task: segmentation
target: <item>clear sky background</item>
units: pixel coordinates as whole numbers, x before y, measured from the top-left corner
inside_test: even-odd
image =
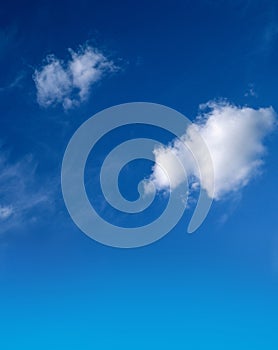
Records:
[[[278,112],[278,6],[276,1],[98,1],[13,1],[2,3],[0,11],[0,59],[1,65],[0,88],[1,113],[0,122],[0,349],[278,349],[278,296],[277,147],[277,132],[274,127],[264,138],[265,152],[257,157],[264,162],[247,176],[248,183],[229,190],[227,195],[214,202],[206,220],[196,233],[188,235],[186,230],[194,204],[170,233],[152,245],[134,249],[118,249],[102,245],[89,238],[74,225],[63,202],[60,183],[61,162],[68,142],[75,130],[88,118],[107,107],[127,102],[142,101],[158,103],[176,109],[193,121],[200,114],[199,105],[212,101],[225,101],[225,107],[232,105],[239,111],[248,106],[254,110],[271,107]],[[172,136],[148,127],[124,129],[107,137],[90,156],[86,177],[92,202],[100,206],[94,194],[100,195],[96,167],[114,145],[128,138],[152,136],[167,144]],[[136,181],[151,174],[151,163],[139,161],[122,170],[120,186],[127,199],[136,198]],[[80,79],[78,63],[89,64],[97,58],[96,73]],[[247,148],[252,137],[247,128],[244,137]],[[157,196],[156,205],[163,206],[163,198]],[[112,221],[118,219],[113,212],[107,215]],[[138,221],[146,220],[141,213]]]

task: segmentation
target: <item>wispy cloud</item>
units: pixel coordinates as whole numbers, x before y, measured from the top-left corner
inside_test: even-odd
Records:
[[[266,152],[264,144],[264,138],[274,129],[276,114],[272,108],[261,108],[257,110],[246,107],[238,107],[226,102],[217,103],[215,102],[210,102],[201,106],[203,111],[197,118],[195,123],[189,127],[184,135],[180,139],[176,139],[173,143],[166,147],[159,148],[154,150],[155,159],[160,165],[153,166],[153,172],[150,178],[154,183],[157,189],[162,190],[166,189],[169,185],[169,180],[162,169],[167,172],[173,189],[185,181],[183,172],[180,167],[175,167],[172,161],[174,155],[178,156],[187,172],[190,181],[192,192],[198,184],[207,191],[208,195],[217,200],[224,198],[228,194],[235,192],[246,186],[253,177],[257,175],[263,163],[263,158]],[[203,156],[199,149],[198,138],[195,138],[196,132],[202,136],[208,146],[214,167],[214,189],[211,188],[211,184],[206,182],[206,174],[211,170],[207,158]],[[185,149],[191,149],[194,155],[198,155],[199,168],[196,164],[190,151],[185,151]],[[149,188],[146,184],[146,192]]]
[[[0,92],[12,89],[19,87],[22,87],[22,82],[26,75],[27,74],[23,71],[21,71],[10,83],[5,86],[0,87]]]
[[[266,26],[263,32],[262,39],[262,48],[264,51],[268,51],[272,49],[274,43],[278,36],[278,24],[276,18],[274,21],[274,19],[270,21],[269,21]]]
[[[113,61],[110,60],[95,48],[87,46],[81,46],[77,52],[69,48],[70,59],[66,62],[51,55],[47,56],[44,64],[40,69],[36,69],[33,77],[37,90],[37,100],[40,105],[44,107],[54,106],[53,105],[61,104],[65,110],[80,105],[80,103],[88,99],[91,87],[108,73],[118,70]]]
[[[16,40],[16,36],[18,32],[17,28],[15,24],[13,24],[6,27],[1,26],[0,31],[0,59],[3,55],[4,57],[11,49]]]
[[[52,192],[44,186],[39,186],[36,176],[36,165],[33,159],[30,155],[16,162],[10,162],[7,154],[0,149],[0,233],[5,232],[17,227],[25,224],[36,219],[36,211],[43,207],[45,209],[52,206]]]
[[[250,83],[249,85],[248,83],[248,88],[246,92],[244,94],[245,97],[258,97],[258,95],[255,89],[255,88],[254,84]]]
[[[5,206],[0,206],[0,220],[4,220],[11,216],[12,215],[14,210],[12,206],[11,205],[7,205]]]

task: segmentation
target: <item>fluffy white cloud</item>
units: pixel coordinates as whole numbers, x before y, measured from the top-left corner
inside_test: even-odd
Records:
[[[197,117],[196,122],[188,128],[185,134],[179,139],[174,140],[168,147],[154,149],[155,160],[159,165],[153,166],[153,172],[150,178],[154,183],[157,189],[162,190],[169,186],[169,181],[162,169],[167,173],[170,179],[172,188],[179,186],[184,180],[184,173],[179,166],[174,166],[172,159],[173,155],[178,157],[187,173],[187,177],[191,183],[192,191],[198,184],[205,190],[211,198],[220,199],[229,193],[237,191],[247,185],[251,178],[257,174],[263,162],[263,157],[266,151],[263,141],[267,134],[272,131],[275,125],[276,114],[272,108],[261,108],[257,110],[246,107],[239,107],[226,103],[209,102],[208,104],[201,106],[202,109],[209,108],[209,112],[203,113]],[[211,170],[210,163],[202,150],[197,136],[199,133],[205,141],[209,150],[214,169],[214,186],[208,181]],[[198,160],[198,165],[194,158],[192,152]]]
[[[37,90],[37,101],[41,106],[46,107],[61,103],[65,109],[69,109],[80,104],[88,98],[91,86],[102,78],[105,73],[111,72],[117,69],[113,62],[108,60],[104,55],[92,47],[87,46],[85,47],[81,47],[79,51],[75,52],[69,48],[69,50],[71,57],[69,61],[65,62],[56,58],[54,55],[47,56],[45,64],[41,69],[36,69],[33,77]]]
[[[38,70],[35,71],[34,78],[37,89],[37,100],[40,105],[47,107],[53,104],[58,103],[63,103],[63,102],[67,95],[71,93],[72,86],[70,77],[67,71],[63,67],[62,63],[52,55],[51,55],[46,58],[46,64],[40,71]]]

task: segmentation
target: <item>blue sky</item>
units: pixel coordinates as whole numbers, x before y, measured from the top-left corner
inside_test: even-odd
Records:
[[[278,248],[276,199],[277,187],[277,132],[274,125],[277,111],[278,47],[278,10],[276,1],[170,1],[146,2],[81,1],[46,1],[8,2],[0,8],[0,58],[2,72],[0,82],[1,115],[0,127],[0,344],[2,349],[131,349],[247,349],[277,349],[278,305]],[[209,214],[200,228],[192,236],[185,232],[194,208],[194,200],[174,229],[160,240],[148,246],[132,249],[117,249],[103,245],[89,238],[77,228],[68,213],[63,200],[60,177],[63,155],[70,139],[79,126],[96,113],[114,105],[138,101],[163,104],[182,113],[194,122],[199,114],[204,120],[200,131],[210,146],[217,171],[217,191]],[[154,137],[167,146],[173,135],[158,129],[147,127],[126,127],[112,132],[97,145],[90,155],[85,175],[91,202],[101,211],[102,199],[97,178],[100,164],[110,150],[120,142],[137,137]],[[120,175],[119,187],[129,200],[137,198],[136,185],[141,179],[152,175],[159,189],[164,187],[149,161],[140,160],[125,167]],[[165,196],[159,193],[146,217],[143,212],[136,218],[117,213],[107,205],[102,213],[105,217],[131,227],[140,222],[147,222],[164,209]],[[237,144],[227,123],[230,115],[236,115]],[[212,132],[216,126],[223,132],[219,141]],[[210,112],[200,110],[200,105],[209,103]],[[243,171],[240,180],[234,181],[239,168]],[[79,66],[91,68],[80,75]],[[247,114],[249,122],[239,124]],[[172,143],[171,147],[179,151],[179,145]]]

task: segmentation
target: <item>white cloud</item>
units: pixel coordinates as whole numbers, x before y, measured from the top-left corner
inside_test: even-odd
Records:
[[[71,81],[68,73],[63,67],[61,62],[52,55],[47,57],[46,64],[40,71],[36,70],[34,75],[34,79],[36,84],[37,90],[37,99],[39,104],[45,107],[49,106],[56,103],[62,103],[66,97],[71,91]]]
[[[10,204],[9,206],[0,206],[0,220],[4,220],[11,216],[13,213],[13,208]]]
[[[40,105],[44,107],[48,107],[52,105],[62,104],[65,110],[77,106],[88,98],[92,85],[101,79],[106,73],[115,71],[117,68],[112,61],[110,61],[101,53],[97,50],[89,46],[81,47],[81,48],[76,52],[70,49],[69,50],[71,57],[68,62],[65,62],[52,55],[47,56],[45,64],[41,69],[36,69],[33,77],[37,90],[37,100]]]
[[[78,53],[71,51],[72,59],[69,63],[69,68],[72,75],[72,80],[73,86],[79,90],[80,101],[87,99],[89,92],[90,86],[99,80],[105,72],[109,71],[113,71],[115,68],[114,64],[106,59],[102,54],[96,51],[91,48],[87,48],[83,51]]]
[[[239,107],[226,103],[209,102],[208,104],[200,106],[203,110],[209,108],[209,111],[198,116],[195,123],[189,127],[184,135],[166,147],[154,150],[155,159],[161,166],[155,165],[150,178],[154,183],[157,189],[161,190],[166,189],[169,183],[161,168],[168,172],[172,186],[172,189],[180,185],[184,180],[184,174],[180,167],[173,166],[172,158],[173,154],[178,156],[185,169],[193,191],[197,181],[203,189],[205,189],[210,197],[216,199],[220,199],[228,194],[239,190],[248,184],[249,181],[257,174],[263,162],[263,157],[266,152],[263,142],[268,133],[272,131],[275,125],[276,114],[272,108],[261,108],[257,110],[246,107]],[[210,164],[201,149],[198,140],[197,134],[200,134],[205,141],[209,149],[214,169],[214,189],[209,181]],[[198,167],[190,151],[191,150],[198,160],[199,165]]]

